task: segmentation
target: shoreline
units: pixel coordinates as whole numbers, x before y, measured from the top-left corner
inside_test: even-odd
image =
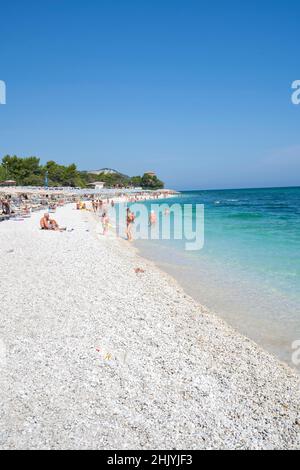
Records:
[[[138,255],[154,264],[154,266],[162,272],[168,275],[177,282],[181,289],[197,303],[204,307],[212,314],[227,324],[243,337],[248,338],[280,362],[286,365],[300,376],[300,369],[292,363],[292,355],[294,351],[292,349],[292,340],[287,345],[285,340],[280,345],[278,339],[271,340],[274,330],[274,324],[270,321],[261,319],[259,325],[263,327],[262,332],[258,328],[257,319],[254,319],[252,323],[247,325],[243,324],[243,315],[238,315],[238,310],[231,310],[235,313],[230,316],[228,314],[228,308],[223,310],[221,307],[215,308],[201,301],[201,294],[196,290],[200,279],[195,279],[193,286],[183,278],[183,271],[179,274],[175,263],[160,260],[158,255],[153,254],[154,247],[150,248],[144,246],[138,246],[134,245],[133,248],[135,248]],[[279,325],[276,324],[276,333],[279,333]],[[269,336],[265,335],[268,328]]]
[[[5,314],[0,332],[0,338],[5,337],[7,344],[7,364],[1,372],[5,393],[2,401],[7,417],[1,419],[0,448],[16,448],[179,449],[247,449],[300,448],[299,405],[299,378],[289,366],[281,362],[187,295],[176,279],[139,254],[137,248],[122,240],[97,235],[97,225],[93,214],[75,211],[68,206],[58,210],[57,217],[75,231],[68,233],[42,233],[36,230],[37,213],[21,224],[11,221],[1,225],[4,289],[1,299]],[[136,266],[145,270],[143,274],[135,274]],[[13,294],[12,285],[18,292],[17,298]],[[8,254],[9,245],[15,252]]]
[[[119,238],[120,243],[122,243],[122,247],[131,250],[137,258],[140,258],[143,263],[147,263],[151,268],[159,271],[163,277],[167,279],[177,291],[180,290],[184,295],[188,297],[204,312],[210,316],[214,317],[219,321],[224,323],[224,325],[232,329],[234,333],[241,336],[244,340],[249,341],[255,346],[261,349],[261,351],[270,355],[274,360],[279,362],[284,367],[286,367],[299,377],[299,388],[300,386],[300,370],[295,365],[294,367],[286,361],[277,356],[276,354],[269,351],[262,345],[242,332],[219,314],[204,304],[194,295],[185,288],[172,272],[171,270],[169,271],[161,264],[158,261],[143,253],[143,249],[135,245],[135,240],[130,245],[124,238]]]
[[[221,319],[244,337],[248,338],[281,362],[289,367],[300,376],[300,372],[296,365],[292,363],[292,357],[293,353],[292,344],[296,339],[292,336],[288,342],[287,337],[282,336],[282,344],[279,344],[280,329],[282,329],[282,323],[278,322],[274,327],[274,323],[258,316],[253,319],[252,324],[246,310],[239,316],[239,310],[237,305],[231,299],[227,309],[219,303],[218,308],[211,304],[202,301],[201,296],[197,291],[200,281],[194,273],[193,285],[191,285],[191,278],[187,281],[180,275],[176,265],[170,260],[164,259],[164,255],[162,249],[159,245],[155,245],[148,241],[134,240],[130,246],[136,250],[136,254],[151,262],[163,273],[168,275],[177,282],[180,287],[189,296],[196,302]],[[153,202],[155,208],[157,201],[150,198],[147,202]],[[123,200],[116,201],[117,205],[123,205]],[[228,292],[223,291],[223,298],[228,296]],[[120,227],[124,237],[124,225]],[[256,303],[253,307],[258,310],[257,298]],[[228,291],[233,295],[235,294],[228,287]],[[115,222],[114,215],[111,219]],[[250,297],[252,292],[247,293]]]

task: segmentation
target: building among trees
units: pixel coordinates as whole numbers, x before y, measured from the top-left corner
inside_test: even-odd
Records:
[[[103,189],[105,185],[105,182],[92,182],[94,183],[90,183],[89,182],[88,187],[92,187],[91,188],[96,190],[97,191]]]

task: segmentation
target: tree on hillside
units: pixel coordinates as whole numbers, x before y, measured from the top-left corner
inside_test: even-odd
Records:
[[[42,181],[42,173],[40,165],[40,159],[35,157],[31,157],[22,159],[16,156],[10,156],[8,155],[3,158],[2,163],[5,168],[8,178],[11,179],[16,180],[17,184],[26,184],[28,185],[35,184],[36,181]]]
[[[164,183],[157,178],[157,176],[148,174],[144,174],[141,180],[141,184],[144,189],[148,189],[152,190],[159,189],[163,189],[164,187]]]
[[[6,180],[6,170],[3,165],[0,165],[0,181],[2,181]]]
[[[67,167],[65,167],[63,174],[63,185],[66,186],[77,187],[84,186],[83,182],[80,177],[78,173],[77,168],[75,164],[72,164]]]
[[[54,161],[48,161],[44,168],[44,172],[48,171],[48,178],[49,186],[63,186],[80,187],[84,187],[85,183],[82,179],[79,173],[75,164],[72,164],[66,167],[58,164]]]
[[[130,179],[130,184],[134,187],[141,187],[142,185],[142,177],[140,176],[135,176],[131,178]]]
[[[102,173],[96,176],[87,172],[78,171],[76,165],[72,164],[68,166],[60,165],[52,160],[47,162],[45,166],[40,164],[40,159],[36,157],[20,158],[16,156],[10,156],[8,155],[4,157],[0,166],[0,181],[7,179],[12,179],[16,181],[17,185],[32,186],[44,186],[45,176],[47,173],[49,186],[60,187],[58,186],[86,187],[96,179],[105,183],[106,187],[114,188],[131,187],[129,186],[141,187],[145,189],[162,189],[164,185],[156,176],[145,174],[143,177],[137,176],[131,178],[125,175],[118,173]]]
[[[101,173],[98,177],[100,182],[101,181],[105,182],[106,186],[109,187],[127,187],[129,184],[129,177],[126,176],[119,173],[113,173],[109,174]]]

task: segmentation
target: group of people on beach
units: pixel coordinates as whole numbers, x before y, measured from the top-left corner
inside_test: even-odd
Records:
[[[114,209],[115,205],[114,200],[107,199],[106,201],[100,200],[92,200],[92,208],[95,213],[102,211],[101,219],[103,230],[103,234],[105,237],[108,233],[110,225],[109,212],[108,214],[109,206]],[[126,218],[126,235],[129,242],[133,240],[132,228],[135,220],[135,216],[133,212],[127,207]]]
[[[92,198],[91,203],[91,209],[88,209],[86,202],[77,199],[76,206],[76,210],[90,210],[95,214],[99,215],[101,220],[103,231],[103,235],[106,236],[109,231],[109,227],[111,227],[109,213],[109,209],[115,207],[116,201],[113,199],[106,198],[105,200]],[[55,220],[51,218],[49,213],[45,213],[40,222],[40,229],[45,230],[62,231],[67,229],[61,228]],[[125,233],[128,241],[133,241],[133,228],[136,217],[130,208],[127,208],[126,215],[126,226]],[[125,196],[125,195],[117,200],[117,202],[135,203],[148,199],[148,197],[136,196]],[[149,227],[154,226],[157,222],[157,216],[153,209],[149,215]]]
[[[0,198],[0,214],[4,215],[5,216],[13,216],[17,214],[24,216],[29,216],[31,211],[31,207],[28,205],[26,200],[21,197],[16,201],[12,201],[11,197],[3,197],[5,198]]]
[[[7,220],[22,221],[27,218],[30,218],[33,212],[47,209],[52,213],[56,211],[57,207],[63,207],[66,202],[74,202],[74,197],[70,196],[66,197],[60,194],[45,194],[45,192],[35,192],[32,190],[27,193],[24,187],[24,192],[16,189],[17,188],[12,188],[11,192],[6,191],[2,192],[0,187],[0,221]]]
[[[98,200],[93,199],[92,202],[92,208],[94,212],[94,213],[101,212],[104,208],[104,210],[108,207],[109,203],[113,209],[115,205],[113,198],[110,202],[109,198],[104,201],[102,199],[98,199]]]
[[[92,200],[92,207],[95,214],[99,210],[103,209],[101,218],[103,230],[103,235],[107,235],[109,230],[110,222],[108,211],[108,204],[113,208],[115,205],[114,201],[108,199],[105,203],[101,200],[97,201]],[[127,208],[126,213],[126,232],[127,240],[131,242],[133,239],[133,234],[132,232],[136,217],[134,213],[132,212],[130,208]],[[149,226],[154,226],[157,222],[157,217],[156,212],[152,210],[149,216]],[[133,201],[136,202],[136,200]]]
[[[114,200],[110,200],[107,198],[106,200],[98,199],[93,199],[91,205],[92,203],[92,209],[95,214],[101,213],[100,217],[103,229],[103,234],[105,237],[108,233],[110,225],[109,213],[108,212],[109,207],[110,205],[113,209],[115,205]]]

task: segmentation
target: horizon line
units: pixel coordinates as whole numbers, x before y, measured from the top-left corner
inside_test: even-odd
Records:
[[[293,185],[289,186],[272,186],[254,187],[256,186],[250,187],[246,187],[226,188],[219,188],[199,189],[177,189],[177,191],[182,192],[189,192],[210,191],[232,191],[237,190],[235,191],[242,190],[254,190],[281,189],[300,189],[300,185]]]

